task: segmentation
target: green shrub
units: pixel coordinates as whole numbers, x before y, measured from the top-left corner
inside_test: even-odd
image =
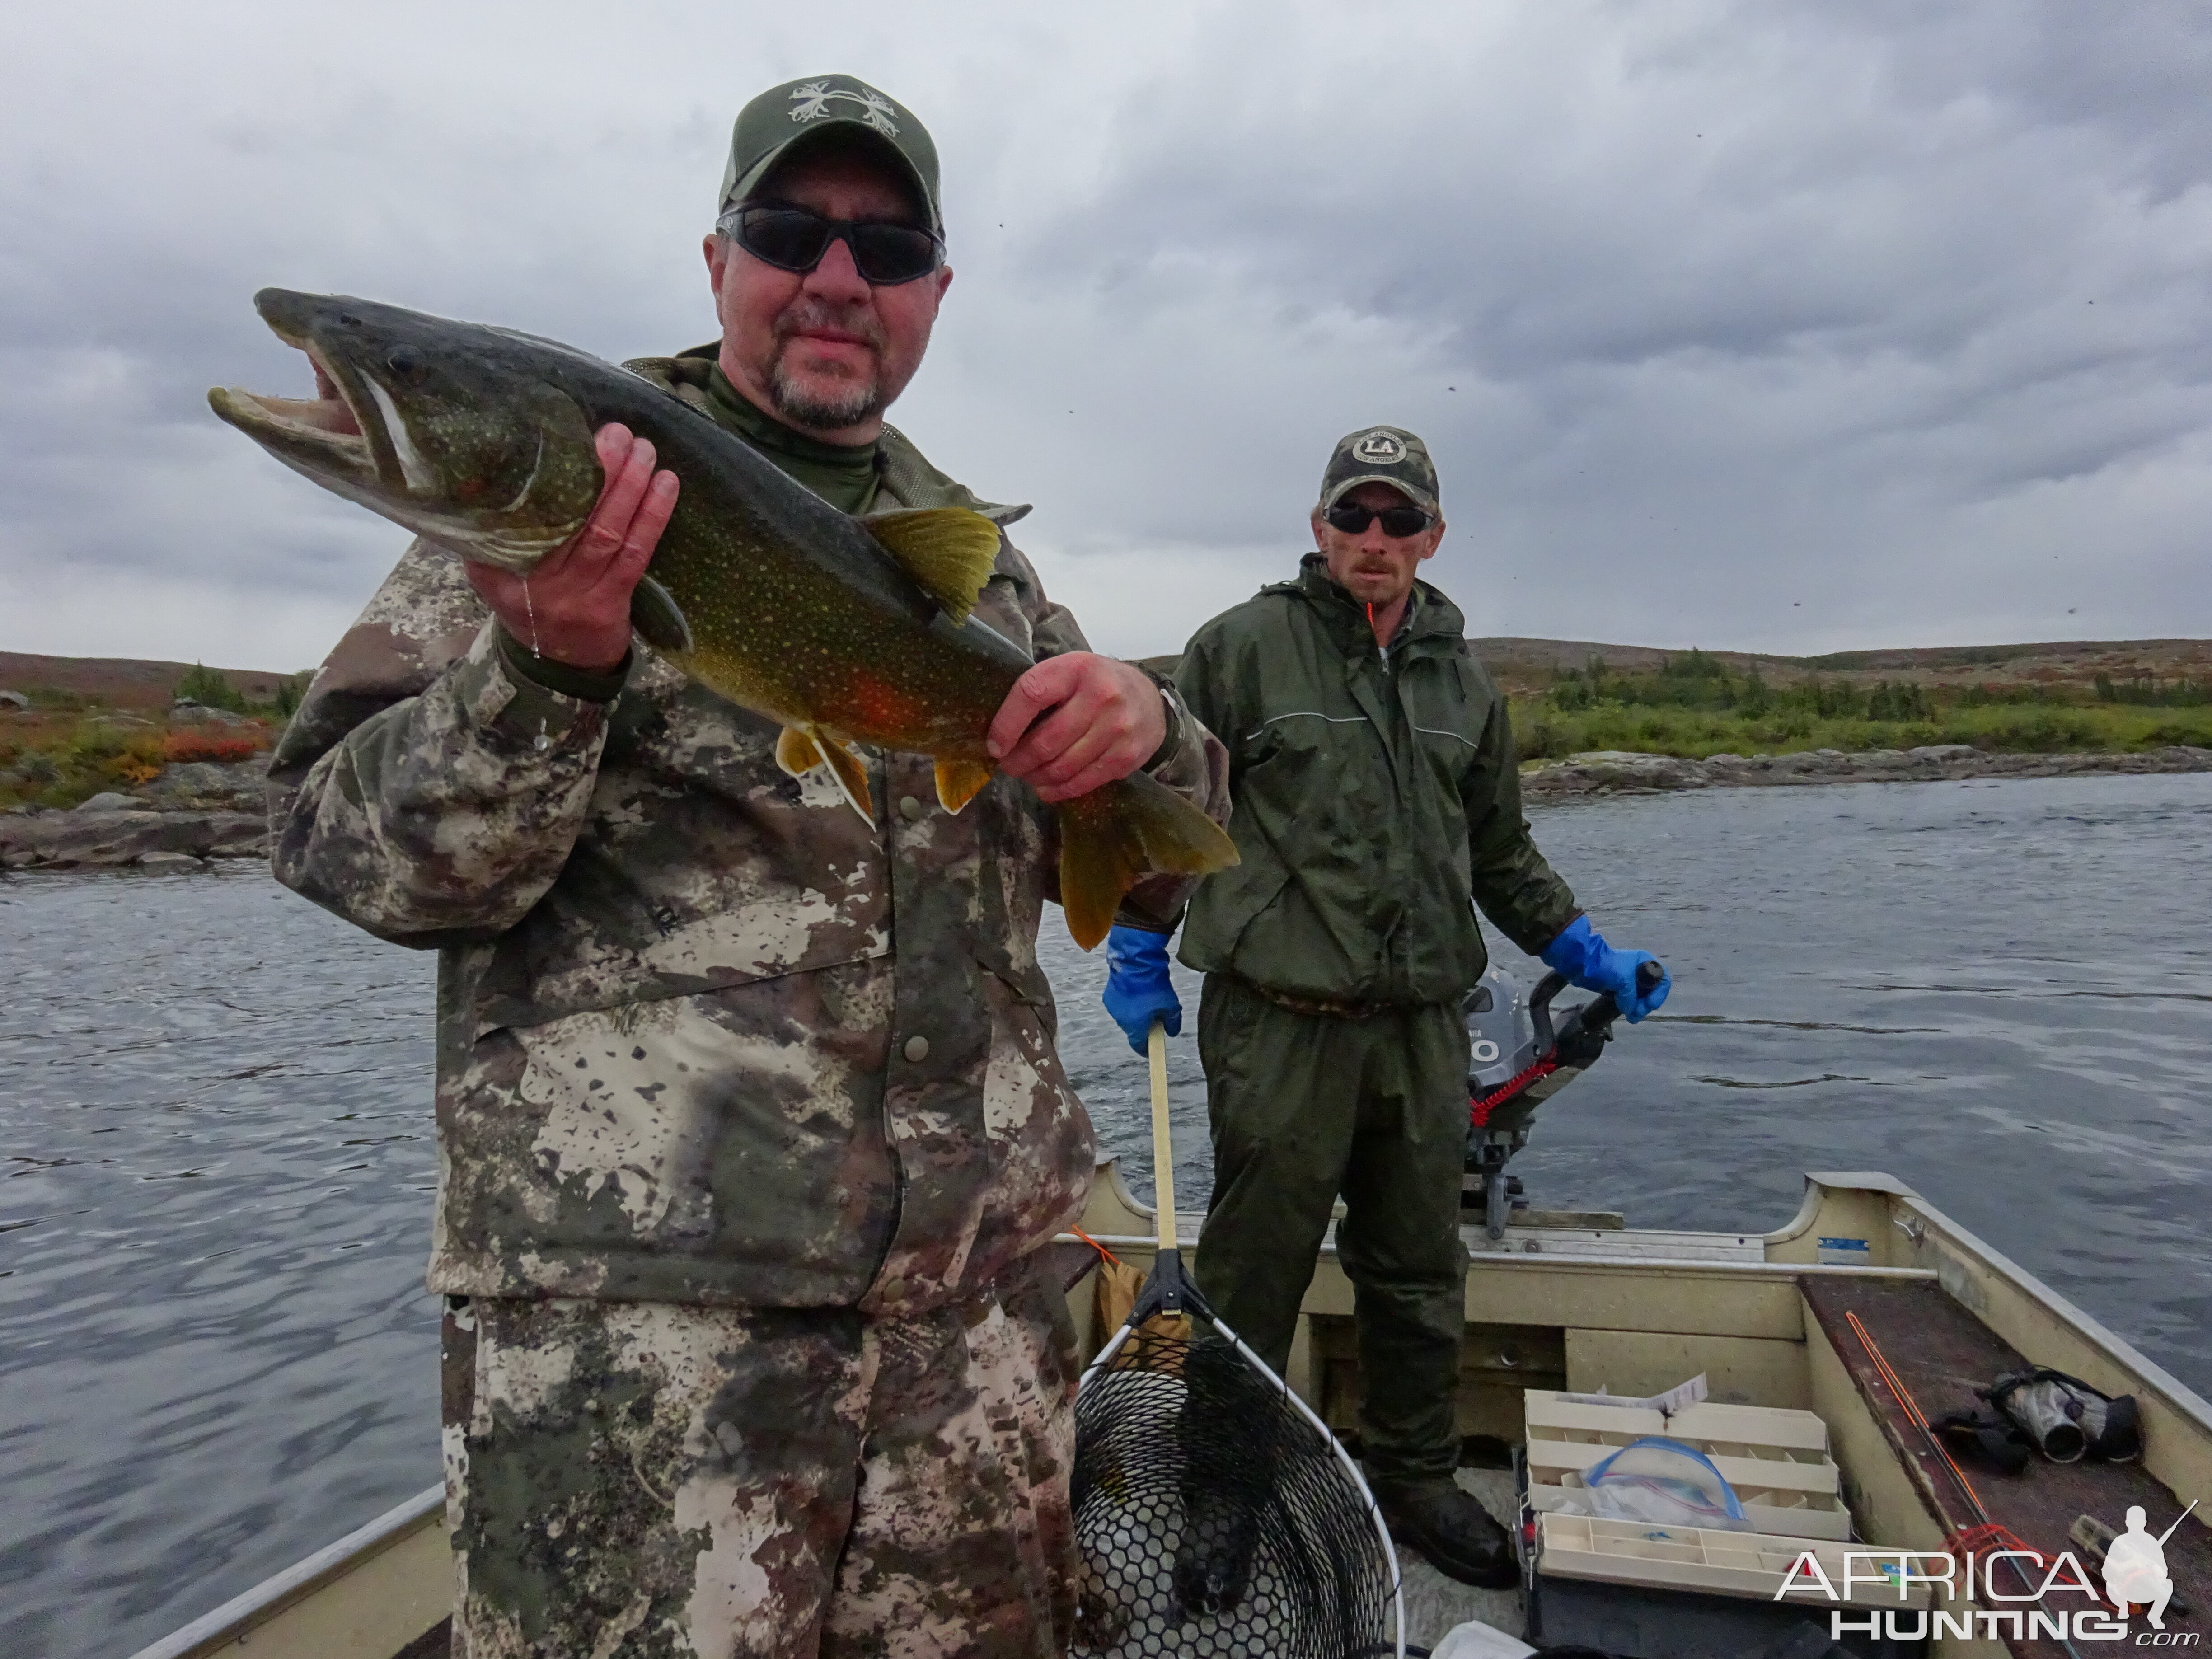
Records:
[[[277,683],[270,707],[278,719],[288,720],[297,711],[312,677],[312,670],[281,678]]]
[[[177,700],[190,700],[207,706],[244,714],[246,708],[246,699],[219,670],[212,670],[197,663],[179,680],[173,694]]]
[[[1923,687],[1876,687],[1863,696],[1838,684],[1802,696],[1798,687],[1769,690],[1760,713],[1741,694],[1734,708],[1698,707],[1615,696],[1632,677],[1597,672],[1593,668],[1540,696],[1514,699],[1510,717],[1523,759],[1556,759],[1593,750],[1624,749],[1698,758],[1724,750],[1746,755],[1831,748],[1849,752],[1957,743],[1993,752],[2126,752],[2176,744],[2212,747],[2212,706],[2063,701],[2055,696],[1948,696]],[[1677,674],[1674,685],[1709,684]],[[1880,709],[1906,711],[1876,718]]]

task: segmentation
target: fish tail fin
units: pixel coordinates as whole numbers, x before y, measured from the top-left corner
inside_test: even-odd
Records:
[[[1139,773],[1058,805],[1060,899],[1070,933],[1081,948],[1090,950],[1106,936],[1122,898],[1139,880],[1152,874],[1204,875],[1238,862],[1234,842],[1206,814],[1148,775]]]

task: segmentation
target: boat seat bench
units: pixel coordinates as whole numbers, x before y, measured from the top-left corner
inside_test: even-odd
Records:
[[[1855,1313],[1921,1411],[1931,1421],[1954,1409],[1978,1406],[1973,1390],[2030,1363],[1934,1282],[1808,1274],[1799,1280],[1807,1307],[1913,1481],[1923,1504],[1947,1536],[1977,1522],[1955,1481],[1888,1389],[1846,1316]],[[2121,1531],[2129,1506],[2142,1505],[2151,1533],[2162,1532],[2183,1505],[2139,1463],[2053,1463],[2038,1455],[2014,1478],[1960,1458],[1960,1464],[1990,1516],[2031,1547],[2051,1554],[2071,1549],[2101,1593],[2101,1570],[2068,1536],[2075,1517],[2086,1513]],[[2169,1607],[2164,1620],[2169,1632],[2198,1632],[2212,1626],[2212,1530],[2200,1522],[2201,1510],[2182,1522],[2165,1545],[2165,1557],[2177,1601],[2191,1608],[2184,1618]],[[2056,1641],[2006,1639],[2021,1659],[2066,1659]],[[2053,1594],[2051,1609],[2087,1607],[2086,1596]],[[2148,1629],[2139,1615],[2130,1631]]]

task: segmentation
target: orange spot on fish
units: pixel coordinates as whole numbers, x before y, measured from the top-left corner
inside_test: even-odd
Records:
[[[867,731],[894,733],[915,730],[925,723],[928,707],[924,700],[878,675],[860,669],[853,674],[848,694],[853,708]]]

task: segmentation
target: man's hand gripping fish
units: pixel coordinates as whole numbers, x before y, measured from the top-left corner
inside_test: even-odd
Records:
[[[856,519],[835,509],[678,398],[610,363],[557,343],[364,301],[270,289],[256,295],[256,309],[281,338],[307,354],[328,396],[295,401],[218,388],[209,394],[214,411],[298,472],[465,557],[524,574],[575,534],[592,509],[604,480],[592,434],[614,421],[647,438],[682,485],[673,515],[632,604],[636,631],[653,649],[716,693],[783,725],[776,757],[793,776],[825,767],[855,811],[875,821],[859,743],[932,755],[941,804],[957,812],[990,781],[987,729],[1030,658],[969,612],[999,552],[998,526],[965,508],[934,508]],[[1072,936],[1086,950],[1105,936],[1122,896],[1147,873],[1206,874],[1237,862],[1233,842],[1204,814],[1142,772],[1058,805],[1060,896]]]

